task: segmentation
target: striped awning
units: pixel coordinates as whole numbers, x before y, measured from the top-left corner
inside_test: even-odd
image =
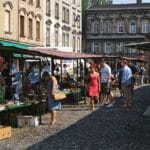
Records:
[[[143,42],[139,43],[131,43],[127,45],[125,45],[125,47],[134,48],[140,50],[146,51],[150,51],[150,42]]]

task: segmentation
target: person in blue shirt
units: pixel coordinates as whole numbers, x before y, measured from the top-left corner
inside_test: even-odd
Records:
[[[131,107],[131,89],[130,91],[131,85],[132,72],[131,70],[128,66],[127,64],[129,63],[125,60],[122,60],[121,62],[122,70],[122,74],[121,85],[123,96],[124,102],[123,107]]]

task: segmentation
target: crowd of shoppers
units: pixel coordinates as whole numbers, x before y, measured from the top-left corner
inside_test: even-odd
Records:
[[[113,106],[115,102],[115,98],[112,89],[112,85],[114,82],[114,77],[113,79],[111,68],[104,59],[100,59],[102,60],[96,64],[94,64],[90,63],[89,75],[88,92],[90,99],[91,108],[92,112],[95,108],[95,104],[97,103],[97,96],[99,99],[99,103],[96,105],[99,106],[103,107],[106,103],[106,107],[113,107]],[[132,64],[131,60],[122,59],[120,62],[119,68],[118,83],[118,87],[120,92],[120,96],[122,99],[122,103],[123,103],[122,107],[126,108],[130,108],[132,105],[132,100],[134,92],[134,86],[138,76],[139,78],[139,84],[142,85],[143,83],[143,77],[144,79],[143,73],[145,70],[146,69],[142,66],[141,65],[139,69],[134,65]],[[98,93],[99,91],[99,95]]]

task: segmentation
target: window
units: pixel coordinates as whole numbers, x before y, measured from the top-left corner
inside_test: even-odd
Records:
[[[124,31],[124,25],[122,21],[119,21],[117,24],[117,33],[123,33]]]
[[[69,33],[67,33],[63,32],[62,35],[62,46],[65,47],[69,47]]]
[[[104,28],[104,32],[107,33],[111,33],[111,21],[105,21]]]
[[[87,42],[86,49],[85,48],[86,52],[92,52],[92,43],[91,42]]]
[[[63,7],[62,12],[62,21],[65,22],[65,7]]]
[[[136,53],[137,53],[136,49],[132,48],[128,48],[128,52],[129,54]]]
[[[66,36],[66,46],[69,47],[69,33],[67,33]]]
[[[36,21],[36,40],[40,40],[40,22],[38,21]]]
[[[93,31],[94,33],[98,33],[99,31],[99,22],[98,21],[94,21],[93,24]]]
[[[99,44],[98,43],[94,43],[94,53],[98,53],[99,49]]]
[[[119,42],[121,43],[117,43],[116,46],[116,52],[122,52],[123,50],[123,42]]]
[[[69,23],[69,9],[67,9],[66,12],[66,23]]]
[[[73,47],[73,51],[75,52],[75,50],[76,46],[75,48],[76,42],[75,37],[73,37],[73,45],[72,43]]]
[[[80,38],[78,38],[78,52],[80,52],[80,48],[81,44],[80,46],[81,42],[80,44]]]
[[[20,16],[20,37],[24,37],[25,36],[24,33],[24,23],[25,19],[24,21],[24,16]]]
[[[76,16],[74,12],[73,15],[72,20],[73,18],[72,23],[72,25],[75,26],[75,22]]]
[[[39,8],[40,8],[40,0],[36,0],[36,7]]]
[[[55,18],[57,18],[58,20],[59,16],[59,4],[57,3],[55,3]]]
[[[58,46],[58,36],[59,34],[58,29],[59,28],[55,27],[55,46]]]
[[[149,31],[149,21],[147,20],[143,20],[142,23],[142,33],[148,33]]]
[[[107,42],[105,44],[105,53],[111,53],[112,49],[111,43]]]
[[[50,16],[50,0],[46,0],[46,15],[49,16]]]
[[[62,36],[62,46],[65,47],[65,33],[63,31]]]
[[[129,28],[129,32],[132,33],[136,33],[136,23],[134,22],[130,22]]]
[[[69,9],[67,9],[64,7],[63,6],[62,13],[62,21],[66,23],[69,23]],[[73,17],[74,19],[74,16]]]
[[[78,15],[76,17],[77,25],[78,29],[80,26],[80,15]]]
[[[32,39],[33,27],[33,22],[31,18],[29,18],[29,38]]]
[[[8,33],[10,32],[10,11],[5,11],[5,32]]]
[[[46,31],[46,46],[50,46],[50,28],[47,24]]]

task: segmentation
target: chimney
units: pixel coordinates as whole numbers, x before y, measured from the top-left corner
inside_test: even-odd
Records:
[[[142,4],[142,0],[137,0],[137,4]]]

